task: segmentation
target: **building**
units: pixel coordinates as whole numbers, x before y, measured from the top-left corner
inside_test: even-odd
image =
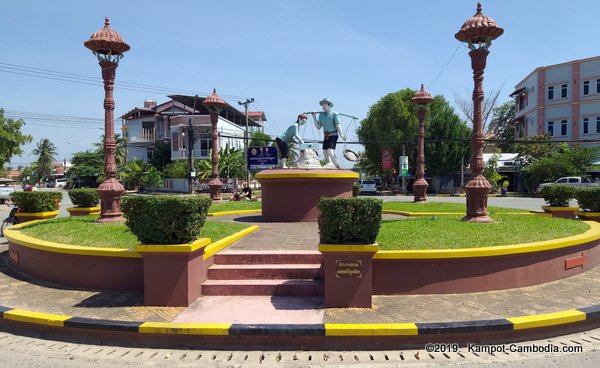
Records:
[[[515,98],[516,107],[514,120],[517,139],[539,135],[549,134],[554,140],[565,141],[572,145],[590,146],[600,146],[600,56],[578,60],[537,68],[516,85],[515,90],[510,96]]]
[[[158,104],[152,100],[144,100],[144,108],[137,107],[129,111],[122,116],[122,135],[125,140],[127,149],[127,161],[139,159],[146,161],[150,159],[157,143],[161,141],[169,144],[171,149],[171,160],[187,159],[189,150],[188,142],[190,123],[194,132],[193,157],[197,159],[209,159],[209,152],[212,147],[210,118],[208,111],[201,103],[206,99],[199,97],[196,102],[194,96],[173,95],[168,102]],[[229,146],[242,149],[245,129],[246,116],[228,103],[218,117],[217,128],[219,136],[219,147]],[[263,131],[264,127],[263,123],[266,119],[264,112],[248,112],[248,119],[249,133],[256,130]]]

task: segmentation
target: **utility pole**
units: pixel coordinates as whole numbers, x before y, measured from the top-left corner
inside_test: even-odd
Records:
[[[195,95],[194,99],[192,115],[189,120],[188,125],[188,155],[189,177],[189,193],[192,194],[194,193],[194,182],[195,174],[193,163],[194,165],[193,157],[194,135],[193,118],[198,95]]]
[[[243,105],[245,110],[245,121],[244,144],[244,148],[245,168],[245,180],[248,186],[250,185],[249,181],[248,158],[248,153],[247,155],[248,147],[248,104],[249,104],[254,102],[254,98],[249,98],[251,99],[246,99],[246,101],[244,102],[238,101],[238,105]]]

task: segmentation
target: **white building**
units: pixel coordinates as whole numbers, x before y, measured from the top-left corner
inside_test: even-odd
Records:
[[[171,100],[159,105],[153,100],[145,100],[143,108],[136,107],[122,116],[122,132],[127,148],[127,161],[141,159],[147,162],[151,157],[158,141],[169,142],[171,149],[171,160],[185,159],[188,157],[190,120],[194,134],[193,155],[195,159],[209,159],[209,151],[212,147],[211,134],[212,130],[208,110],[201,104],[206,98],[199,98],[194,102],[194,96],[169,95]],[[227,143],[231,147],[243,149],[243,142],[246,119],[244,113],[227,104],[218,117],[217,129],[219,136],[219,147],[224,147]],[[248,120],[249,132],[257,130],[263,131],[263,123],[266,119],[263,112],[248,112]]]
[[[556,140],[566,141],[570,144],[585,146],[600,146],[600,56],[590,58],[578,60],[537,68],[515,86],[515,90],[510,96],[515,98],[516,106],[515,121],[516,131],[516,138],[520,138],[548,134]]]

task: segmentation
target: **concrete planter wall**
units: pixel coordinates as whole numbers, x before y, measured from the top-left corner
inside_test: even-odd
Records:
[[[561,218],[576,219],[577,217],[575,213],[580,209],[577,207],[560,207],[542,206],[542,209],[547,213],[551,213],[553,218]]]
[[[95,207],[72,207],[65,209],[69,212],[70,216],[85,216],[101,214],[100,213],[101,208],[98,206]]]
[[[31,221],[49,219],[58,216],[59,212],[58,209],[57,211],[39,212],[34,213],[22,212],[18,212],[14,215],[19,219],[19,222],[27,222]]]
[[[584,220],[600,222],[600,212],[599,212],[578,211],[577,210],[576,214],[580,219]]]

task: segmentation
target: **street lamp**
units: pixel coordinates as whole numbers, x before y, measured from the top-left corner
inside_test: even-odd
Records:
[[[491,45],[491,41],[502,35],[504,31],[499,27],[493,19],[483,15],[481,3],[477,3],[477,13],[465,22],[459,32],[455,33],[455,38],[467,44],[470,50],[471,64],[473,71],[474,86],[473,97],[474,106],[473,113],[473,132],[471,140],[472,156],[470,161],[471,175],[464,188],[466,193],[467,207],[466,215],[463,220],[474,222],[493,222],[491,218],[487,216],[487,195],[492,187],[486,178],[482,175],[484,170],[483,151],[484,141],[482,107],[484,98],[483,83],[486,60],[489,53],[488,49]]]
[[[250,185],[249,179],[248,160],[248,119],[249,119],[248,114],[248,104],[252,103],[254,102],[254,98],[249,98],[251,99],[246,99],[246,101],[244,102],[238,101],[238,105],[243,105],[245,110],[245,121],[244,144],[244,148],[245,168],[245,180],[248,186]]]
[[[217,127],[218,117],[221,111],[226,105],[222,98],[216,94],[216,89],[213,89],[213,93],[204,100],[203,105],[207,108],[209,112],[212,129],[212,180],[208,183],[210,190],[211,200],[221,200],[220,190],[221,190],[222,183],[219,178],[218,157],[218,152],[219,148]]]
[[[424,90],[423,84],[421,84],[421,88],[410,101],[417,105],[417,113],[419,122],[418,145],[417,170],[416,175],[416,180],[413,185],[414,191],[414,202],[426,201],[426,192],[428,187],[428,183],[424,178],[424,164],[425,160],[424,151],[425,122],[426,106],[434,100],[430,93]]]
[[[123,57],[123,53],[129,50],[130,46],[126,43],[119,33],[111,30],[108,17],[106,17],[104,27],[93,34],[90,39],[84,42],[84,46],[91,50],[97,57],[101,67],[104,84],[105,96],[104,100],[105,118],[104,161],[104,173],[106,178],[97,189],[101,202],[101,212],[98,222],[118,222],[125,221],[120,210],[120,203],[124,188],[116,178],[116,165],[115,161],[116,143],[114,132],[114,113],[115,103],[113,97],[114,80],[119,61]]]

